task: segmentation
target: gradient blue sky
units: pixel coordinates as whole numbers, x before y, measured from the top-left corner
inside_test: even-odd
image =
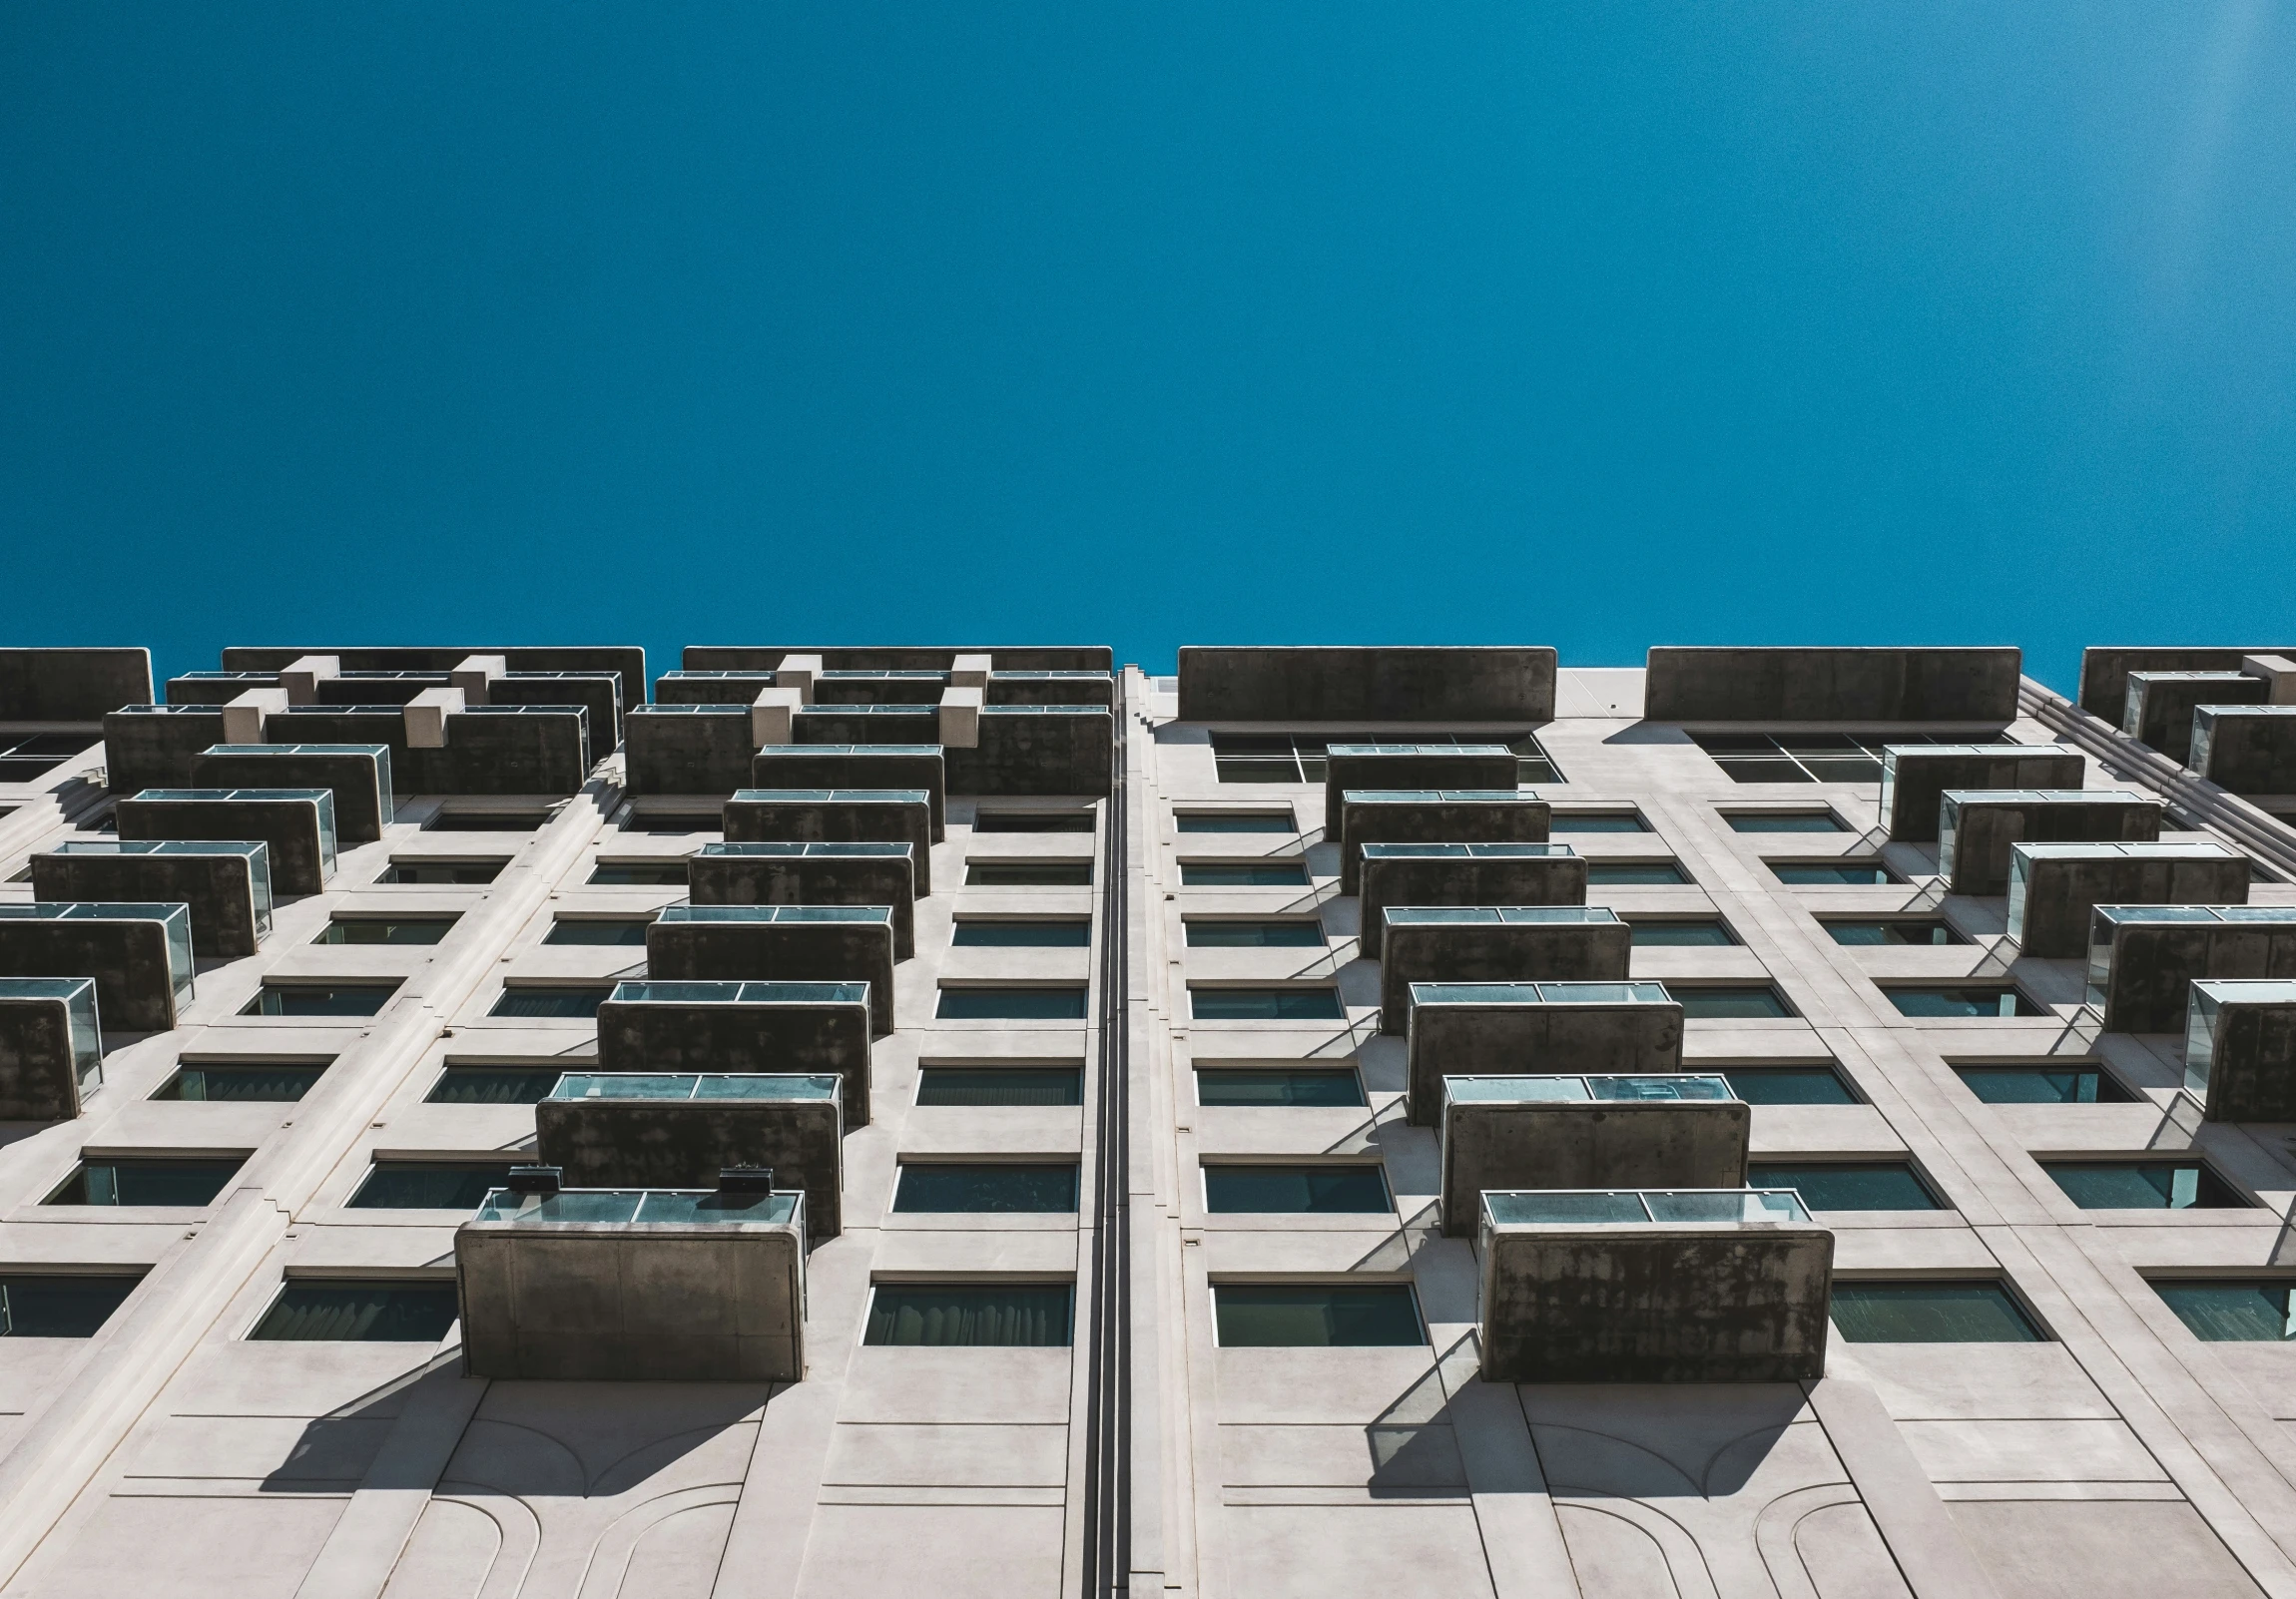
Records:
[[[2018,642],[2034,675],[2065,685],[2083,642],[2287,642],[2296,632],[2296,9],[2259,0],[1789,4],[920,3],[202,5],[23,0],[0,11],[0,642],[152,644],[163,671],[210,665],[224,643],[642,642],[660,671],[682,643],[1092,641],[1166,671],[1180,642],[1520,642],[1558,645],[1566,664],[1632,664],[1649,643]]]

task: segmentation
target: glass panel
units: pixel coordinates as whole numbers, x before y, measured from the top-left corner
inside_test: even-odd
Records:
[[[1725,1069],[1722,1074],[1737,1098],[1751,1105],[1845,1105],[1859,1102],[1838,1073],[1827,1067],[1789,1067],[1777,1068]]]
[[[506,860],[472,862],[395,862],[375,879],[378,884],[480,884],[493,882]]]
[[[694,1075],[671,1073],[568,1073],[548,1097],[554,1100],[604,1099],[687,1100],[694,1096],[698,1080]]]
[[[471,1212],[494,1190],[508,1181],[510,1162],[461,1165],[376,1164],[347,1205],[353,1209],[427,1209]]]
[[[1357,1074],[1350,1068],[1283,1067],[1247,1068],[1198,1068],[1196,1072],[1198,1104],[1207,1106],[1289,1107],[1362,1106],[1367,1103]]]
[[[1836,1281],[1832,1291],[1832,1320],[1846,1340],[1854,1342],[2042,1342],[2042,1334],[2003,1285],[1991,1281],[1878,1283]]]
[[[141,1281],[137,1277],[0,1276],[0,1336],[77,1338],[92,1337]]]
[[[562,1072],[558,1066],[531,1068],[503,1067],[450,1067],[444,1071],[425,1100],[431,1103],[488,1104],[528,1104],[538,1102],[552,1091]]]
[[[1685,1018],[1715,1019],[1787,1017],[1793,1014],[1773,989],[1766,987],[1712,987],[1672,986],[1667,991],[1681,1004]]]
[[[893,1209],[897,1213],[1073,1213],[1077,1208],[1078,1169],[1074,1164],[1000,1164],[906,1163],[901,1166]]]
[[[916,1102],[919,1106],[974,1106],[1079,1105],[1082,1101],[1082,1070],[1078,1068],[1007,1067],[921,1067]]]
[[[487,1013],[492,1016],[524,1017],[583,1018],[595,1017],[598,1007],[612,990],[605,988],[569,988],[515,987],[506,989]]]
[[[102,1205],[194,1208],[210,1205],[243,1163],[239,1159],[213,1160],[89,1162],[46,1203],[53,1205]]]
[[[1092,882],[1092,867],[1089,861],[1031,860],[969,861],[967,867],[966,884],[976,886],[1086,886]]]
[[[1310,880],[1306,865],[1300,862],[1225,864],[1183,862],[1181,868],[1182,884],[1188,886],[1306,886]]]
[[[1741,812],[1727,814],[1725,818],[1732,830],[1741,833],[1828,833],[1848,830],[1840,820],[1830,813],[1788,812]]]
[[[953,987],[941,988],[936,1016],[940,1019],[1039,1019],[1084,1020],[1087,1015],[1087,989],[1080,987],[975,988]]]
[[[1638,814],[1631,812],[1553,812],[1550,821],[1550,833],[1643,833],[1651,830]]]
[[[1772,862],[1772,870],[1781,882],[1794,885],[1885,884],[1896,881],[1887,869],[1879,865],[1852,863],[1806,863]]]
[[[2128,1101],[2133,1098],[2114,1081],[2093,1067],[2044,1068],[2042,1067],[1957,1067],[1957,1073],[1979,1101],[1994,1104],[2062,1104]]]
[[[954,947],[1089,947],[1091,940],[1090,922],[1081,919],[1025,922],[965,919],[955,922],[951,942]]]
[[[1289,784],[1303,781],[1296,761],[1292,759],[1239,759],[1220,757],[1216,759],[1217,782],[1225,783],[1248,784]]]
[[[1796,1198],[1790,1194],[1727,1190],[1723,1191],[1649,1191],[1641,1195],[1654,1223],[1670,1225],[1792,1221],[1807,1220]]]
[[[654,886],[687,886],[690,873],[685,862],[681,860],[661,865],[601,864],[595,868],[587,880],[590,885]]]
[[[1796,1190],[1811,1211],[1929,1211],[1943,1208],[1910,1166],[1900,1163],[1855,1164],[1849,1163],[1782,1164],[1758,1163],[1749,1167],[1749,1183],[1758,1187]]]
[[[1965,1018],[2030,1016],[2049,1014],[2017,990],[1986,987],[1914,988],[1893,986],[1883,990],[1901,1013],[1914,1018]]]
[[[1294,920],[1259,922],[1190,919],[1183,922],[1189,947],[1234,948],[1323,947],[1327,941],[1320,921]]]
[[[1709,1102],[1727,1101],[1733,1097],[1727,1082],[1722,1077],[1693,1075],[1597,1075],[1585,1079],[1592,1098],[1599,1101],[1638,1102],[1665,1101]]]
[[[1334,1285],[1217,1284],[1214,1291],[1218,1343],[1230,1347],[1328,1347],[1420,1345],[1425,1342],[1411,1287],[1402,1284]]]
[[[1212,812],[1181,812],[1176,815],[1176,830],[1183,834],[1208,833],[1253,833],[1292,834],[1299,830],[1294,816],[1289,812],[1216,813]]]
[[[1034,812],[990,811],[977,813],[972,830],[981,833],[1091,833],[1097,820],[1091,811]]]
[[[1735,941],[1724,924],[1717,920],[1666,921],[1637,919],[1630,923],[1632,945],[1638,947],[1700,946],[1709,947],[1733,945]]]
[[[1823,920],[1822,924],[1836,943],[1851,946],[1903,945],[1940,946],[1966,942],[1942,919],[1885,918],[1869,920]]]
[[[2195,1164],[2168,1162],[2043,1162],[2042,1168],[2076,1206],[2083,1209],[2170,1209],[2239,1207],[2245,1203],[2212,1173]]]
[[[456,1289],[450,1284],[405,1285],[289,1283],[250,1335],[252,1339],[298,1341],[401,1341],[435,1343],[444,1338],[457,1318]]]
[[[1650,1220],[1641,1195],[1632,1191],[1566,1191],[1512,1192],[1498,1191],[1484,1193],[1484,1207],[1493,1225],[1571,1226],[1576,1225],[1640,1225]]]
[[[397,982],[386,984],[290,985],[266,985],[242,1011],[242,1015],[287,1016],[370,1016],[378,1013],[397,990]]]
[[[1195,1019],[1321,1020],[1342,1020],[1345,1014],[1336,990],[1327,988],[1268,989],[1190,987],[1192,1014]]]
[[[872,1345],[1045,1347],[1070,1345],[1073,1290],[1067,1285],[971,1285],[882,1284],[875,1287],[863,1342]]]
[[[646,930],[651,924],[650,920],[581,920],[561,918],[555,921],[542,942],[552,945],[594,945],[643,946],[646,941]]]
[[[317,1065],[184,1067],[153,1097],[157,1099],[220,1102],[298,1102],[320,1078],[325,1068]]]
[[[314,942],[333,945],[374,944],[427,945],[439,943],[458,918],[450,917],[381,919],[361,918],[331,920]]]
[[[1593,861],[1588,866],[1588,881],[1590,885],[1679,884],[1690,880],[1680,866],[1673,862],[1615,862]]]
[[[1725,774],[1737,783],[1806,783],[1816,781],[1797,763],[1784,759],[1718,759],[1717,764]]]
[[[2154,1282],[2154,1291],[2196,1337],[2211,1341],[2296,1341],[2296,1317],[2291,1314],[2291,1283],[2267,1280],[2251,1282]]]
[[[1207,1210],[1212,1213],[1293,1214],[1379,1214],[1393,1211],[1380,1167],[1367,1165],[1321,1166],[1204,1165],[1203,1169]]]

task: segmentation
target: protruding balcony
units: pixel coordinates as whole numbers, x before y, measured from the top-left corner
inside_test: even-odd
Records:
[[[1385,931],[1381,941],[1382,1031],[1401,1035],[1408,1030],[1414,985],[1429,983],[1496,983],[1625,980],[1629,973],[1631,930],[1609,907],[1574,905],[1391,907],[1384,910]]]
[[[2148,842],[2157,840],[2163,808],[2161,801],[2122,791],[1953,790],[1943,795],[1939,821],[1940,867],[1950,893],[1978,896],[2007,893],[2012,847],[2016,842]]]
[[[1481,1372],[1485,1380],[1521,1382],[1623,1382],[1806,1381],[1823,1376],[1829,1328],[1834,1235],[1816,1224],[1792,1190],[1494,1191],[1481,1196]]]
[[[336,834],[332,792],[325,789],[156,789],[118,800],[113,809],[117,835],[123,840],[146,841],[179,840],[219,841],[262,840],[267,846],[273,891],[280,896],[320,893],[336,864]]]
[[[915,846],[891,842],[816,843],[768,842],[711,842],[687,859],[692,902],[697,905],[881,905],[891,909],[895,959],[910,959],[914,951]]]
[[[1437,906],[1584,905],[1588,865],[1569,845],[1550,843],[1380,843],[1364,845],[1360,904],[1362,948],[1366,957],[1380,958],[1385,927],[1384,911],[1391,906]]]
[[[1942,802],[1946,791],[2051,791],[2080,789],[2086,762],[2080,753],[2054,745],[2027,746],[2004,744],[1908,744],[1884,747],[1879,808],[1881,820],[1893,842],[1934,842],[1939,840]]]
[[[560,1188],[549,1171],[513,1174],[521,1187],[494,1191],[454,1238],[464,1368],[470,1375],[547,1380],[797,1381],[803,1378],[806,1242],[805,1196],[799,1191],[771,1189],[771,1173],[727,1172],[714,1190],[589,1190]]]
[[[1445,1076],[1498,1076],[1537,1072],[1641,1076],[1681,1073],[1683,1009],[1659,982],[1553,983],[1426,983],[1414,985],[1407,1046],[1410,1121],[1422,1125],[1438,1125]]]
[[[52,850],[34,854],[30,863],[35,900],[53,902],[183,902],[189,907],[194,951],[199,954],[222,957],[253,956],[272,928],[273,898],[268,845],[260,841],[178,841],[89,840],[61,842]]]
[[[2192,983],[2185,1046],[2185,1087],[2203,1102],[2206,1120],[2222,1122],[2296,1122],[2296,979],[2272,980],[2203,980]]]
[[[1360,893],[1362,846],[1375,842],[1544,842],[1549,838],[1550,806],[1535,794],[1510,788],[1486,790],[1351,790],[1343,793],[1341,823],[1341,893]]]
[[[176,1026],[179,1007],[193,997],[194,961],[189,908],[183,903],[80,903],[0,904],[0,976],[93,978],[104,1024],[123,1031],[160,1033]]]
[[[1112,791],[1116,724],[1111,709],[1101,704],[985,704],[978,713],[977,742],[972,748],[949,748],[946,753],[948,791],[962,795],[1006,798],[1080,796],[1105,799]]]
[[[624,722],[625,789],[637,796],[679,795],[728,796],[746,786],[755,752],[748,704],[684,703],[632,706]]]
[[[2296,978],[2296,906],[2096,905],[2091,917],[2087,1002],[2100,1009],[2106,1031],[2150,1033],[2171,1032],[2187,1025],[2190,985],[2197,980]]]
[[[656,680],[653,699],[657,705],[714,705],[747,707],[755,702],[760,691],[777,686],[776,674],[769,668],[739,671],[670,671]]]
[[[2201,707],[2195,713],[2188,765],[2195,774],[2237,795],[2281,797],[2296,795],[2296,704]]]
[[[922,790],[927,793],[935,842],[945,837],[945,798],[949,790],[944,752],[936,742],[907,745],[769,745],[759,750],[751,763],[751,780],[738,786],[765,789],[871,789]]]
[[[0,649],[0,724],[65,724],[92,725],[120,706],[150,702],[153,684],[149,651],[141,648],[57,648],[19,647]]]
[[[892,912],[887,906],[804,905],[669,905],[647,929],[648,976],[667,981],[729,981],[867,982],[872,1036],[882,1036],[894,1030]]]
[[[331,791],[337,837],[345,844],[379,841],[382,827],[394,820],[391,752],[388,745],[282,744],[218,745],[192,760],[189,788],[215,790],[303,790],[321,788]]]
[[[149,787],[182,786],[193,783],[193,763],[203,753],[226,738],[225,715],[221,706],[124,705],[103,714],[106,782],[113,794],[131,794]]]
[[[2131,671],[2129,677],[2121,724],[2123,731],[2182,765],[2190,759],[2195,711],[2202,706],[2264,705],[2270,701],[2271,685],[2263,679],[2237,671]]]
[[[1751,1113],[1719,1075],[1453,1077],[1443,1078],[1443,1109],[1439,1130],[1443,1227],[1450,1236],[1472,1236],[1483,1191],[1529,1187],[1738,1188],[1745,1184]]]
[[[773,790],[746,788],[737,791],[724,807],[724,834],[728,842],[910,842],[915,873],[914,896],[931,895],[929,864],[932,835],[930,797],[925,790]]]
[[[935,706],[951,679],[947,671],[924,669],[824,669],[812,680],[810,701],[824,707],[876,706],[923,707]]]
[[[58,1122],[78,1117],[84,1097],[102,1083],[102,1053],[98,999],[93,978],[0,977],[0,1121]]]
[[[1515,790],[1519,759],[1506,744],[1494,742],[1466,744],[1431,743],[1339,743],[1327,745],[1325,829],[1327,841],[1339,842],[1343,836],[1343,808],[1348,791],[1445,790],[1458,791]]]
[[[2095,843],[2013,844],[2008,898],[2008,933],[2024,955],[2041,958],[2081,958],[2087,954],[2092,909],[2101,904],[2240,905],[2247,900],[2251,864],[2244,854],[2215,843]]]
[[[995,671],[988,673],[983,686],[986,706],[1055,705],[1113,707],[1115,700],[1115,680],[1112,674],[1101,672],[1059,671]]]
[[[599,1069],[611,1073],[658,1071],[835,1075],[842,1080],[841,1100],[847,1127],[865,1125],[870,1119],[871,1041],[867,983],[646,981],[618,983],[597,1011]]]
[[[827,704],[811,703],[801,706],[794,717],[792,739],[795,744],[840,747],[912,747],[937,741],[939,730],[938,691],[923,703],[889,704],[863,703]]]
[[[424,684],[406,704],[294,705],[263,722],[265,740],[300,744],[380,744],[391,750],[397,784],[405,794],[570,797],[586,782],[591,760],[588,709],[570,704],[468,704],[461,690],[427,681],[446,674],[425,674],[415,681],[392,674],[404,688]]]

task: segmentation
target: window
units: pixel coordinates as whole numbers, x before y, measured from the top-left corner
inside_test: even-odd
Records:
[[[1605,811],[1555,811],[1550,814],[1550,833],[1646,833],[1651,830],[1638,812],[1627,810]]]
[[[1089,947],[1091,940],[1090,923],[1083,919],[1016,921],[960,919],[955,922],[951,942],[953,947]]]
[[[457,1291],[452,1283],[391,1284],[296,1281],[287,1284],[249,1335],[252,1339],[287,1341],[395,1341],[433,1343],[443,1340],[457,1319]]]
[[[652,812],[636,813],[626,817],[619,825],[619,830],[652,835],[681,835],[720,831],[723,817],[719,811],[703,812]]]
[[[507,986],[489,1011],[489,1016],[533,1018],[594,1018],[600,1005],[612,991],[608,987]]]
[[[348,1202],[349,1209],[420,1209],[474,1211],[489,1191],[504,1186],[508,1179],[511,1161],[477,1162],[377,1162]]]
[[[0,782],[15,783],[30,782],[43,776],[69,758],[79,754],[97,742],[95,737],[78,734],[40,734],[36,735],[0,734]]]
[[[1834,1067],[1822,1065],[1727,1068],[1721,1070],[1735,1097],[1750,1105],[1847,1105],[1859,1103],[1856,1095]]]
[[[1092,863],[1086,860],[1040,859],[1017,858],[1008,860],[976,860],[967,862],[966,885],[971,886],[1088,886],[1092,881]]]
[[[1870,861],[1810,862],[1770,861],[1773,874],[1782,882],[1791,885],[1865,885],[1888,884],[1898,881],[1886,867]]]
[[[2207,1341],[2296,1341],[2296,1314],[2292,1314],[2292,1284],[2287,1281],[2170,1281],[2153,1282],[2152,1289],[2195,1336]]]
[[[1240,921],[1190,918],[1183,922],[1188,947],[1233,948],[1266,948],[1325,947],[1326,938],[1320,921],[1298,919],[1269,921]]]
[[[1350,1067],[1299,1066],[1199,1067],[1195,1073],[1199,1105],[1210,1107],[1361,1107],[1367,1103],[1358,1074]]]
[[[1213,1288],[1217,1340],[1222,1347],[1337,1347],[1418,1345],[1425,1342],[1413,1290],[1406,1284],[1335,1285],[1217,1284]]]
[[[1690,737],[1734,781],[1741,783],[1879,783],[1882,774],[1881,757],[1884,746],[1893,744],[2005,742],[2006,736],[1984,737],[1865,733],[1802,733],[1771,736],[1759,734],[1694,734]]]
[[[395,861],[374,880],[382,884],[413,884],[434,885],[491,883],[496,877],[507,859],[454,861]]]
[[[1082,1067],[945,1065],[920,1067],[916,1102],[918,1106],[1073,1106],[1082,1104]]]
[[[1721,986],[1670,985],[1666,985],[1668,994],[1682,1005],[1685,1018],[1708,1019],[1783,1018],[1794,1014],[1775,989],[1767,985]]]
[[[1916,1019],[1944,1019],[2046,1016],[2051,1013],[2014,988],[1984,985],[1965,985],[1942,987],[1888,987],[1883,990],[1902,1014]]]
[[[1636,947],[1674,947],[1679,946],[1710,947],[1735,945],[1736,941],[1724,922],[1714,918],[1682,919],[1635,918],[1629,921],[1631,944]]]
[[[1753,811],[1749,812],[1724,812],[1725,820],[1732,830],[1741,833],[1828,833],[1851,830],[1832,812],[1816,811]]]
[[[1827,1162],[1791,1164],[1756,1163],[1749,1167],[1749,1185],[1756,1188],[1785,1188],[1799,1191],[1806,1207],[1813,1211],[1931,1211],[1945,1208],[1911,1166],[1902,1162]]]
[[[682,858],[666,862],[600,862],[595,866],[587,880],[588,885],[617,886],[689,886],[689,874],[686,860]]]
[[[937,1019],[1033,1019],[1084,1020],[1087,1015],[1087,989],[1082,986],[1036,986],[1028,987],[944,987],[939,991]]]
[[[1240,863],[1188,862],[1181,863],[1181,879],[1184,886],[1233,887],[1306,887],[1310,881],[1306,863],[1301,860]]]
[[[1049,811],[983,811],[976,814],[972,830],[981,833],[1092,833],[1097,822],[1093,812],[1078,809]]]
[[[1326,780],[1326,751],[1330,743],[1380,742],[1379,734],[1338,734],[1319,737],[1286,735],[1213,733],[1211,738],[1218,780],[1223,783],[1286,783],[1323,784]],[[1511,738],[1503,734],[1464,736],[1439,735],[1414,731],[1409,742],[1421,744],[1505,744],[1517,755],[1517,784],[1559,784],[1564,780],[1534,736],[1526,733]]]
[[[545,826],[555,812],[550,809],[519,810],[467,809],[448,809],[442,808],[427,825],[426,830],[467,831],[531,831]]]
[[[1988,1065],[1960,1066],[1953,1068],[1977,1099],[1990,1104],[2133,1103],[2138,1097],[2092,1063],[2071,1062],[2058,1065],[2038,1066]]]
[[[1832,1291],[1832,1320],[1847,1342],[2026,1342],[2045,1341],[2042,1333],[2003,1284],[1992,1280],[1883,1282],[1835,1281]]]
[[[372,1016],[383,1008],[400,986],[397,981],[382,983],[315,984],[267,982],[238,1014],[252,1016]]]
[[[1902,945],[1935,946],[1961,944],[1970,942],[1941,918],[1871,918],[1867,919],[1821,919],[1821,924],[1837,944],[1852,946]]]
[[[2089,1210],[2114,1210],[2246,1208],[2247,1200],[2205,1166],[2195,1161],[2083,1162],[2041,1162],[2042,1169],[2078,1208]]]
[[[1381,1166],[1364,1164],[1309,1166],[1209,1164],[1202,1167],[1207,1211],[1216,1214],[1392,1214],[1393,1208]]]
[[[1190,991],[1193,1018],[1211,1020],[1342,1020],[1346,1016],[1336,990],[1326,987],[1260,988],[1191,987]]]
[[[89,1159],[45,1203],[51,1205],[144,1206],[195,1208],[210,1205],[245,1161],[243,1156],[212,1159]]]
[[[1182,811],[1175,814],[1176,830],[1182,834],[1238,833],[1293,834],[1299,830],[1293,812],[1287,809],[1280,811]]]
[[[870,1345],[1009,1347],[1065,1347],[1072,1342],[1073,1288],[1064,1284],[877,1284],[862,1340]]]
[[[549,945],[585,945],[644,946],[651,919],[626,919],[616,920],[560,917],[556,919],[542,941]]]
[[[340,917],[330,920],[313,943],[332,945],[432,945],[441,941],[459,918],[452,916],[431,917]]]
[[[532,1104],[549,1095],[564,1070],[556,1064],[532,1067],[458,1065],[450,1062],[426,1097],[426,1102],[464,1104]]]
[[[140,1277],[111,1275],[13,1274],[0,1275],[0,1337],[83,1338],[93,1336],[134,1290]]]
[[[1072,1213],[1077,1209],[1078,1169],[1074,1163],[1046,1164],[993,1163],[969,1164],[916,1162],[901,1164],[892,1210],[898,1214],[969,1213],[1000,1214]]]
[[[326,1070],[326,1062],[312,1063],[242,1064],[183,1066],[151,1097],[160,1100],[219,1102],[296,1102],[304,1096]]]
[[[1587,880],[1590,886],[1641,884],[1681,884],[1691,880],[1678,863],[1672,860],[1644,861],[1593,860],[1589,862]]]

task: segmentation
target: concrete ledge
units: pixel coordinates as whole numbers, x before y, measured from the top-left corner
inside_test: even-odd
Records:
[[[1553,718],[1557,652],[1545,647],[1182,647],[1178,659],[1178,715],[1183,721],[1356,721],[1390,723],[1472,722],[1545,723]],[[999,652],[999,665],[1014,664]]]
[[[1681,723],[1872,723],[1939,722],[2006,726],[2014,720],[2022,654],[2014,647],[1979,648],[1654,647],[1648,651],[1644,714],[1647,721]]]

